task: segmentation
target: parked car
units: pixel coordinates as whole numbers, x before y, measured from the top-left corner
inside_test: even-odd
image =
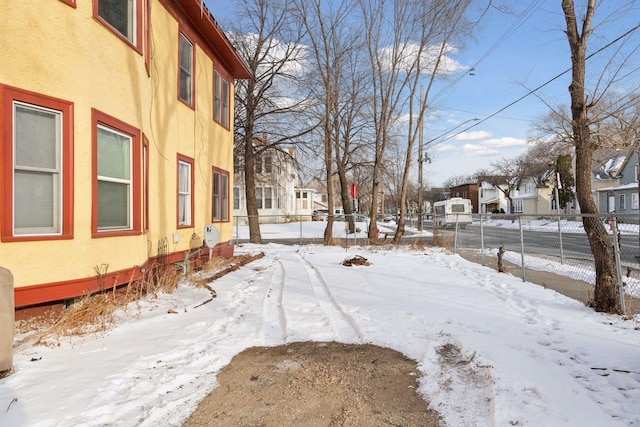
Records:
[[[318,209],[313,211],[312,216],[312,220],[315,221],[326,221],[328,216],[328,209]]]
[[[357,221],[355,222],[366,222],[366,223],[370,222],[370,220],[368,216],[361,214],[356,214],[355,220]]]

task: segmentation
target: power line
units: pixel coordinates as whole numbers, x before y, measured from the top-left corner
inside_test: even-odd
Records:
[[[451,139],[479,125],[496,116],[502,112],[536,92],[542,88],[556,80],[572,70],[572,66],[568,68],[535,88],[530,90],[526,93],[514,101],[511,102],[497,111],[489,115],[460,131],[440,141],[434,143],[430,146],[434,146],[438,144]],[[585,61],[586,61],[603,51],[640,28],[640,23],[620,36],[585,57]]]

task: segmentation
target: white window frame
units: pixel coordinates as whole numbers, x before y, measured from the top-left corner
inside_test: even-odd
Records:
[[[192,174],[192,164],[182,160],[178,160],[178,166],[179,170],[178,175],[178,226],[192,226],[192,214],[191,210],[192,202],[192,196],[191,192],[192,186],[191,178]],[[182,181],[186,179],[186,182]]]
[[[626,195],[624,194],[620,194],[618,198],[618,211],[621,211],[626,210]]]
[[[519,199],[513,201],[513,207],[514,213],[522,213],[523,211],[524,205],[523,200]]]
[[[98,128],[126,138],[129,142],[129,179],[116,178],[97,174],[98,187],[100,182],[108,182],[120,184],[125,184],[127,187],[127,205],[126,209],[127,213],[127,224],[123,225],[107,226],[100,226],[98,223],[97,231],[133,230],[133,155],[133,144],[134,146],[133,136],[122,132],[110,127],[98,124]],[[100,157],[98,148],[98,153],[96,156],[99,171]],[[98,198],[98,212],[100,209],[100,202]],[[98,146],[100,144],[98,132]],[[98,215],[98,222],[99,220],[99,213]]]
[[[14,100],[12,107],[13,133],[12,137],[13,151],[13,186],[12,190],[13,204],[13,235],[17,236],[42,235],[62,235],[62,181],[63,177],[62,168],[63,112]],[[25,165],[19,165],[17,157],[18,149],[16,116],[18,108],[26,109],[43,113],[55,115],[54,144],[54,166],[50,168]],[[52,178],[51,197],[52,203],[51,210],[50,225],[44,225],[20,226],[17,222],[22,215],[16,209],[20,202],[16,196],[26,194],[16,187],[16,175],[20,173],[50,174]],[[35,195],[28,195],[27,199],[33,199]]]

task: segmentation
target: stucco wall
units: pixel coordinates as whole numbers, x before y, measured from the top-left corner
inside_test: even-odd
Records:
[[[169,252],[180,252],[202,243],[204,226],[212,221],[212,166],[229,171],[229,201],[232,202],[233,175],[232,132],[213,121],[213,62],[226,74],[221,59],[209,56],[196,37],[195,78],[195,110],[177,100],[179,28],[187,29],[185,20],[179,25],[180,17],[170,13],[156,0],[151,1],[151,37],[150,76],[147,72],[142,51],[138,52],[92,16],[92,1],[78,1],[75,9],[60,1],[44,0],[0,1],[0,40],[0,55],[3,59],[0,69],[0,84],[64,100],[73,103],[73,155],[74,167],[73,190],[73,239],[0,243],[0,258],[14,273],[16,287],[95,277],[95,267],[108,265],[108,271],[126,270],[143,264],[158,253],[158,242],[167,237]],[[132,236],[92,237],[92,108],[105,113],[139,130],[149,141],[149,232]],[[177,154],[194,157],[194,227],[177,228]],[[229,222],[217,223],[222,242],[232,239],[233,224],[230,205]],[[233,101],[229,102],[230,114],[233,118]]]

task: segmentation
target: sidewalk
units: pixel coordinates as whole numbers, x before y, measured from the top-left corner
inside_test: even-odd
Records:
[[[537,284],[546,288],[552,289],[564,295],[586,304],[593,299],[593,285],[587,283],[583,281],[545,271],[526,269],[526,281]],[[631,316],[640,314],[640,300],[626,295],[625,299],[627,311],[627,315]],[[469,250],[459,250],[457,253],[464,258],[470,261],[480,264],[482,263],[482,257],[479,251]],[[503,268],[506,268],[507,272],[515,276],[521,277],[521,267],[503,260]],[[485,255],[484,260],[484,265],[490,268],[497,270],[497,258],[489,255]]]

